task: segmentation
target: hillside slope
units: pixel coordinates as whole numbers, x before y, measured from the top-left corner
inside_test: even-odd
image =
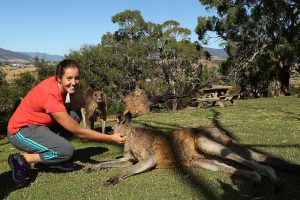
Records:
[[[20,63],[24,64],[33,62],[33,58],[28,55],[25,54],[12,51],[1,48],[0,49],[0,62],[5,63]]]
[[[36,52],[17,52],[0,48],[0,62],[5,63],[13,63],[24,64],[33,63],[35,58],[37,57],[46,61],[57,62],[58,62],[64,59],[64,56],[56,55],[52,55],[44,53]]]
[[[36,52],[19,52],[25,54],[33,58],[39,57],[37,58],[42,59],[46,61],[58,62],[64,59],[64,56],[56,55],[52,55],[44,53]]]

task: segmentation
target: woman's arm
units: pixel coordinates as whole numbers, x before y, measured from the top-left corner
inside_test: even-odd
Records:
[[[66,112],[54,112],[49,114],[63,127],[70,132],[74,134],[83,139],[87,139],[97,141],[106,141],[110,142],[111,141],[119,144],[123,144],[125,142],[125,138],[121,135],[119,134],[109,135],[95,131],[90,129],[83,128]]]

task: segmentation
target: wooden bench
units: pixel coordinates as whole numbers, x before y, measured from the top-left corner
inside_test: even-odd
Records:
[[[234,104],[234,100],[237,99],[238,95],[232,96],[231,97],[228,93],[232,87],[232,86],[215,85],[213,86],[207,87],[202,90],[202,91],[205,95],[201,97],[197,98],[192,98],[193,102],[198,106],[196,107],[203,107],[219,105],[220,107],[224,107],[223,101],[229,101],[233,104]]]

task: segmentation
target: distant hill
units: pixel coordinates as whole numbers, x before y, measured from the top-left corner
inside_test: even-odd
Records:
[[[31,63],[33,62],[33,58],[25,54],[12,51],[1,48],[0,49],[0,62],[5,63],[20,63],[24,64]]]
[[[64,56],[58,55],[52,55],[44,53],[36,52],[16,52],[0,48],[0,62],[5,63],[14,63],[27,64],[32,63],[34,62],[34,58],[37,57],[46,61],[54,62],[58,62],[64,59]],[[211,56],[215,56],[225,58],[227,57],[227,53],[222,49],[217,49],[204,47],[204,51],[205,50],[209,52]]]
[[[211,56],[215,56],[225,58],[229,57],[228,56],[225,50],[223,49],[217,49],[204,47],[204,50],[208,51]]]
[[[0,48],[0,62],[3,63],[12,63],[25,64],[29,64],[34,62],[34,58],[39,57],[37,58],[43,59],[46,61],[54,62],[58,62],[64,59],[64,57],[59,55],[52,55],[44,53],[36,52],[16,52],[9,50],[5,50],[7,49]]]
[[[33,58],[39,57],[37,58],[42,59],[46,61],[58,62],[64,59],[64,56],[56,55],[52,55],[44,53],[36,52],[21,52],[19,53],[25,54]]]

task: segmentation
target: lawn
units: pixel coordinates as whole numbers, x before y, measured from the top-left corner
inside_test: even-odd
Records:
[[[215,172],[197,168],[179,169],[157,169],[128,178],[113,186],[104,186],[105,180],[124,169],[107,169],[92,173],[87,173],[83,170],[99,162],[122,156],[122,146],[106,143],[98,143],[74,138],[72,142],[76,148],[74,161],[83,167],[83,169],[66,173],[55,171],[39,170],[33,169],[31,173],[32,183],[26,186],[16,186],[11,179],[11,171],[7,163],[8,154],[19,152],[8,143],[0,145],[0,199],[73,199],[176,199],[224,199],[228,200],[237,199],[300,199],[300,178],[287,174],[277,173],[281,180],[279,185],[274,186],[265,178],[258,184],[242,177],[233,176],[220,172]],[[235,105],[226,104],[226,108],[215,107],[203,109],[182,110],[175,112],[150,113],[133,119],[134,125],[139,126],[146,124],[165,130],[177,129],[183,127],[195,127],[201,125],[218,127],[239,142],[249,147],[300,165],[300,99],[294,96],[287,97],[267,98],[237,101]]]

